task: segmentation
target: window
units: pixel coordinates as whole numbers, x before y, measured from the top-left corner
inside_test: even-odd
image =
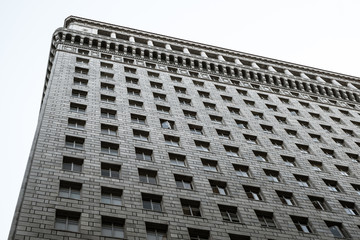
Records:
[[[171,80],[177,82],[181,82],[182,81],[181,77],[170,76]]]
[[[210,110],[214,110],[215,112],[216,108],[216,105],[212,103],[206,102],[203,103],[205,108]]]
[[[140,182],[144,183],[153,184],[157,184],[157,172],[155,171],[150,170],[146,169],[138,169],[139,177]]]
[[[285,130],[289,136],[289,137],[293,137],[297,138],[297,131],[288,129],[285,129]]]
[[[81,63],[88,64],[89,63],[89,59],[84,58],[76,57],[76,62]]]
[[[193,80],[193,84],[198,87],[204,87],[204,82],[198,81]]]
[[[174,85],[175,92],[183,94],[186,94],[187,93],[186,88],[175,86]]]
[[[89,69],[79,67],[75,67],[75,73],[84,74],[84,75],[88,74],[89,70]]]
[[[167,225],[150,223],[146,222],[146,224],[147,240],[167,240]]]
[[[336,167],[339,171],[341,175],[345,176],[349,176],[351,175],[350,172],[349,167],[345,166],[335,165]]]
[[[139,115],[133,114],[131,114],[131,122],[136,123],[142,124],[146,124],[146,116]]]
[[[127,87],[127,91],[129,95],[138,96],[140,96],[141,90],[140,89],[128,88]]]
[[[246,186],[244,185],[243,187],[246,194],[249,199],[252,199],[258,201],[262,201],[263,199],[260,189],[261,188],[250,186]]]
[[[254,154],[256,159],[259,161],[263,162],[267,162],[268,161],[267,154],[266,152],[254,151],[253,152]]]
[[[140,148],[135,147],[136,158],[137,160],[152,161],[152,154],[153,154],[152,150]]]
[[[76,172],[82,172],[83,159],[73,157],[63,156],[63,162],[62,169],[64,170]]]
[[[196,147],[197,150],[208,152],[210,151],[210,144],[209,142],[205,142],[196,140],[194,140]]]
[[[173,121],[162,119],[160,119],[160,124],[163,129],[168,129],[175,130],[175,122]]]
[[[228,146],[224,145],[224,148],[228,156],[238,157],[239,155],[239,149],[238,147]]]
[[[174,174],[175,182],[176,182],[176,186],[179,188],[185,189],[192,190],[194,189],[192,181],[192,177],[188,176]]]
[[[249,95],[248,94],[246,90],[237,89],[237,93],[238,91],[239,95],[245,96]]]
[[[309,146],[300,144],[296,144],[296,145],[302,154],[303,153],[310,153],[309,148]]]
[[[210,98],[210,93],[209,92],[199,91],[198,92],[199,96],[203,98]]]
[[[150,84],[152,88],[161,89],[163,88],[163,84],[162,83],[154,82],[151,81]]]
[[[127,83],[136,84],[138,84],[139,80],[139,79],[131,77],[126,76],[125,79]],[[134,95],[138,95],[136,94],[137,93],[133,94],[129,92],[129,87],[128,90],[128,94]]]
[[[333,236],[337,238],[347,238],[348,236],[348,235],[345,231],[345,230],[342,225],[342,223],[326,221],[325,222]]]
[[[218,205],[223,221],[227,221],[235,223],[239,223],[240,222],[237,211],[237,207],[232,206]]]
[[[255,119],[261,120],[264,119],[263,113],[256,112],[252,112],[253,115]]]
[[[184,167],[186,166],[185,162],[186,158],[184,155],[174,154],[173,153],[169,153],[170,164],[171,163],[173,165]]]
[[[277,171],[264,169],[264,172],[267,177],[268,180],[274,182],[281,182],[281,180],[279,172]]]
[[[299,116],[299,111],[295,109],[291,109],[289,108],[288,110],[291,115],[294,116]]]
[[[100,65],[101,67],[110,69],[113,68],[113,64],[102,62],[100,62]]]
[[[313,113],[309,112],[310,116],[315,119],[320,119],[320,115],[316,113]]]
[[[285,104],[289,104],[289,99],[285,98],[279,98],[280,101]]]
[[[157,112],[158,111],[162,113],[169,114],[170,114],[170,107],[160,105],[156,105]]]
[[[324,198],[320,197],[312,196],[308,196],[309,199],[312,203],[315,208],[316,209],[326,211],[330,210],[330,209]]]
[[[272,126],[264,125],[260,124],[260,125],[263,130],[263,132],[268,133],[273,133],[273,127]]]
[[[221,95],[221,99],[222,98],[224,102],[228,102],[228,103],[232,102],[232,97],[223,95]]]
[[[142,193],[142,196],[143,208],[149,210],[157,211],[161,212],[162,210],[162,206],[161,201],[162,203],[162,197],[158,195],[148,194]]]
[[[116,126],[104,124],[101,124],[101,133],[105,134],[110,135],[116,136],[117,134],[118,127]]]
[[[283,141],[280,140],[270,139],[271,143],[273,144],[274,148],[281,149],[285,149],[283,142]]]
[[[308,218],[304,217],[292,216],[290,216],[292,220],[298,231],[308,233],[312,233],[312,230],[310,226]]]
[[[277,106],[268,104],[266,104],[267,108],[272,111],[276,112],[277,110]]]
[[[352,161],[352,162],[356,163],[360,162],[359,157],[359,155],[357,154],[350,153],[346,153],[348,156]]]
[[[233,164],[234,170],[235,168],[236,174],[237,176],[248,177],[252,176],[250,174],[249,167],[244,165]]]
[[[249,240],[252,239],[248,236],[243,235],[229,234],[229,236],[230,240]]]
[[[359,196],[360,194],[360,185],[355,184],[351,184],[355,191],[356,191]]]
[[[204,170],[208,171],[217,172],[219,171],[218,165],[217,161],[206,159],[201,159],[203,166]]]
[[[111,59],[111,55],[101,53],[101,58],[106,59]]]
[[[186,118],[195,120],[197,119],[197,115],[196,112],[185,110],[183,110],[184,115]]]
[[[84,120],[69,118],[68,121],[68,127],[82,130],[86,127],[85,126],[86,121]]]
[[[285,164],[285,165],[293,167],[297,166],[295,158],[290,156],[281,156]]]
[[[86,139],[72,136],[66,136],[65,142],[65,146],[68,147],[78,149],[83,149],[85,140]]]
[[[224,86],[219,85],[215,85],[216,89],[220,91],[226,91],[226,87]]]
[[[116,98],[117,97],[102,94],[101,95],[100,97],[102,102],[113,103],[115,102]]]
[[[148,63],[146,63],[146,67],[147,67],[155,69],[156,68],[156,64]]]
[[[255,210],[255,212],[260,223],[262,227],[276,228],[277,227],[274,219],[273,213],[269,212]]]
[[[177,70],[179,69],[175,68],[168,67],[168,71],[170,72],[177,73]]]
[[[114,91],[115,87],[115,85],[102,82],[101,83],[101,90]]]
[[[145,131],[144,131],[133,129],[133,135],[134,139],[139,140],[145,141],[149,141],[149,132]]]
[[[327,125],[320,125],[324,130],[330,133],[333,132],[332,127]]]
[[[143,102],[133,100],[129,100],[129,106],[140,109],[144,108],[143,107]]]
[[[191,106],[191,99],[185,98],[179,98],[179,100],[180,104],[184,105]]]
[[[236,120],[235,121],[236,123],[239,128],[244,129],[249,129],[248,124],[246,121]]]
[[[101,117],[111,119],[115,119],[116,117],[116,110],[107,109],[103,108],[101,108]]]
[[[252,135],[243,134],[244,137],[247,143],[254,144],[258,144],[257,139],[257,137]]]
[[[101,176],[106,177],[114,178],[118,179],[120,178],[120,174],[121,166],[119,165],[105,163],[101,163]]]
[[[155,100],[164,101],[166,101],[166,95],[164,94],[157,93],[153,93],[153,96]]]
[[[223,118],[221,116],[209,115],[210,119],[213,123],[220,124],[224,123],[223,122]]]
[[[321,136],[316,134],[310,134],[308,135],[312,138],[313,142],[318,142],[316,143],[322,142]]]
[[[86,105],[78,104],[74,103],[70,103],[70,111],[72,112],[81,113],[85,113],[86,109]]]
[[[322,162],[317,161],[309,160],[310,165],[311,165],[313,170],[316,171],[324,171],[323,165]]]
[[[342,123],[340,118],[334,117],[329,117],[336,123],[342,124],[340,123]]]
[[[72,97],[79,98],[84,98],[82,99],[86,98],[87,94],[87,93],[88,92],[84,91],[73,89],[72,92]]]
[[[333,138],[333,140],[336,144],[337,146],[344,147],[345,145],[345,143],[343,139],[341,139]]]
[[[198,135],[203,135],[203,128],[204,127],[200,126],[190,124],[188,125],[191,132]]]
[[[322,150],[326,156],[331,158],[335,158],[335,154],[333,150],[329,149],[326,149],[322,148]]]
[[[209,180],[209,182],[211,186],[213,193],[223,195],[229,195],[227,188],[227,186],[226,182],[217,181],[213,180]]]
[[[119,145],[119,144],[110,143],[108,142],[101,142],[101,152],[104,153],[112,155],[118,155]]]
[[[330,109],[328,107],[322,106],[318,106],[325,112],[330,112]]]
[[[276,192],[279,198],[284,205],[292,206],[296,206],[297,205],[293,195],[291,192],[277,191]]]
[[[287,121],[285,117],[275,116],[275,117],[280,124],[287,124]]]
[[[75,77],[73,83],[75,84],[73,85],[82,86],[87,86],[88,82],[88,81],[87,79],[79,78]]]
[[[105,187],[101,187],[101,203],[107,204],[120,205],[118,206],[122,205],[122,190],[120,189],[111,188]]]
[[[56,211],[55,224],[55,229],[60,230],[64,230],[68,231],[77,232],[79,231],[79,222],[81,213],[75,212],[65,211],[57,209]]]
[[[126,73],[130,73],[135,74],[136,73],[136,69],[135,68],[125,67],[124,66],[124,70]]]
[[[247,106],[252,107],[256,106],[255,105],[255,102],[254,101],[244,100],[244,102]]]
[[[240,115],[240,109],[232,107],[228,107],[229,112],[233,114]]]
[[[310,108],[310,104],[308,103],[299,101],[299,102],[302,106],[306,108]]]
[[[78,49],[78,53],[84,55],[89,55],[89,51],[81,49]]]
[[[166,145],[176,146],[179,147],[180,145],[180,138],[175,136],[165,135],[164,136],[164,137]]]
[[[224,139],[228,139],[230,140],[231,138],[230,131],[228,131],[216,129],[217,133],[219,137],[220,138]]]
[[[355,136],[354,132],[351,130],[346,129],[342,129],[346,135],[353,137]]]
[[[120,238],[124,238],[124,220],[122,219],[117,218],[109,217],[102,216],[102,236]]]
[[[196,229],[189,228],[188,231],[189,232],[190,240],[208,240],[210,238],[210,234],[209,231],[204,230]]]
[[[106,79],[113,79],[114,75],[114,74],[106,72],[100,72],[100,77]]]
[[[309,177],[308,176],[300,175],[295,175],[294,173],[294,176],[297,181],[299,185],[299,186],[304,187],[310,187]]]
[[[268,95],[264,94],[259,94],[258,92],[258,96],[263,100],[268,100],[269,99]]]
[[[81,193],[82,184],[73,182],[63,181],[61,179],[60,183],[59,192],[59,196],[61,197],[68,198],[79,199],[81,198],[80,191]]]
[[[160,74],[155,72],[151,72],[149,71],[147,72],[149,77],[159,78]]]
[[[343,207],[346,213],[350,215],[357,215],[355,216],[359,215],[359,210],[358,210],[356,205],[353,202],[339,201],[340,203]]]
[[[180,200],[181,204],[184,215],[192,216],[201,217],[200,204],[200,202],[191,200],[181,199]]]
[[[327,185],[329,190],[333,192],[342,192],[342,191],[338,183],[337,182],[337,181],[323,179],[324,183]]]
[[[303,127],[309,129],[311,128],[309,122],[302,121],[298,120],[299,124]]]

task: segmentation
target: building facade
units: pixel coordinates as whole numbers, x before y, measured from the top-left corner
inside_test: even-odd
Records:
[[[214,240],[265,239],[328,239],[345,238],[360,239],[359,205],[360,201],[360,157],[360,85],[359,78],[152,33],[72,16],[66,19],[64,27],[57,29],[53,35],[38,126],[8,239],[106,239],[125,238],[131,240],[150,239],[210,239]]]

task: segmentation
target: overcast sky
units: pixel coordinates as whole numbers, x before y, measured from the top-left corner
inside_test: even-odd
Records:
[[[190,0],[175,1],[103,0],[99,1],[83,0],[42,1],[38,0],[27,1],[1,0],[0,5],[0,63],[1,69],[0,73],[1,141],[0,196],[0,239],[7,238],[36,127],[48,59],[51,37],[55,29],[62,26],[65,18],[70,15],[74,15],[194,41],[273,58],[355,76],[360,76],[359,58],[360,54],[360,0],[292,0],[254,0],[248,1],[236,0],[232,1]]]

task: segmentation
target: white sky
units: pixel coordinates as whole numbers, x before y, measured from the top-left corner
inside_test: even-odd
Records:
[[[7,238],[37,122],[52,34],[56,28],[61,27],[65,18],[70,15],[74,15],[194,41],[301,64],[360,77],[360,69],[358,57],[360,53],[360,1],[356,0],[271,0],[232,0],[211,1],[195,0],[171,1],[167,0],[130,0],[126,1],[114,0],[64,0],[60,1],[38,0],[0,0],[0,70],[0,107],[1,111],[0,138],[1,161],[0,176],[0,239]]]

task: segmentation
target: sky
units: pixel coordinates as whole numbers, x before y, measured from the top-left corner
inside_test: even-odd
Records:
[[[180,1],[158,0],[133,0],[129,1],[113,0],[64,0],[60,1],[38,0],[0,0],[0,67],[0,108],[1,112],[0,125],[1,142],[0,147],[1,154],[0,183],[1,194],[0,203],[0,239],[7,239],[37,123],[52,34],[58,27],[62,27],[65,18],[73,15],[147,31],[254,54],[360,77],[360,32],[359,28],[360,18],[360,0],[254,0],[250,1],[240,0],[223,0],[219,1],[207,0],[184,0]]]

